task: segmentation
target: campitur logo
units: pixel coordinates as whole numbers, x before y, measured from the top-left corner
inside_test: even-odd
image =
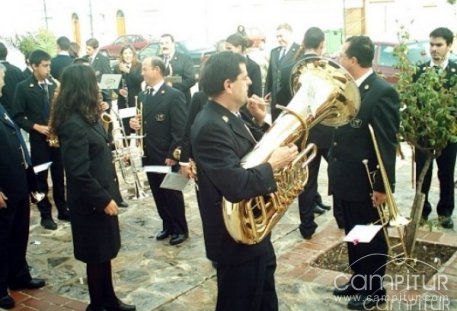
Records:
[[[448,276],[439,272],[437,268],[423,261],[413,258],[402,258],[402,264],[407,266],[406,273],[391,273],[381,276],[377,273],[384,269],[388,264],[398,261],[398,257],[377,253],[371,254],[359,259],[356,263],[363,260],[371,260],[367,257],[374,256],[386,256],[389,258],[387,262],[383,267],[379,267],[372,275],[364,275],[350,274],[351,266],[348,266],[343,273],[338,274],[334,279],[333,284],[336,289],[342,290],[349,285],[358,292],[363,293],[372,293],[372,300],[367,300],[367,303],[375,300],[375,303],[365,307],[365,310],[413,310],[417,311],[428,310],[451,310],[451,301],[448,295],[449,285]],[[335,302],[348,303],[353,296],[334,296]],[[423,267],[428,267],[436,272],[429,280],[423,271]],[[383,284],[384,288],[379,288],[379,284]]]

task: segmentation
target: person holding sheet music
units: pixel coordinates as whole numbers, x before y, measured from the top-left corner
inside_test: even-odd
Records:
[[[184,94],[180,91],[166,84],[164,80],[166,69],[164,62],[158,57],[148,57],[142,61],[142,74],[147,87],[145,91],[141,92],[138,97],[141,114],[129,120],[131,128],[137,131],[142,128],[144,135],[144,152],[143,165],[148,166],[170,166],[170,171],[178,172],[179,168],[175,150],[179,146],[184,133],[187,116],[187,106]],[[160,187],[165,175],[164,173],[148,172],[147,176],[157,209],[163,223],[162,231],[156,236],[156,240],[164,240],[170,237],[169,244],[174,245],[182,243],[188,238],[188,228],[185,213],[184,199],[181,191],[166,189]]]
[[[121,74],[122,76],[119,86],[117,90],[118,97],[117,101],[118,109],[122,109],[136,106],[135,105],[136,97],[142,91],[141,87],[143,80],[141,73],[141,64],[138,60],[135,49],[130,45],[126,45],[121,49],[118,63],[114,69],[114,74]],[[124,118],[122,121],[126,135],[129,135],[132,131],[130,127],[128,118]]]
[[[9,116],[4,106],[0,103],[0,140],[2,144],[2,152],[0,152],[0,309],[12,309],[15,305],[15,301],[9,294],[8,289],[13,290],[28,288],[38,288],[45,285],[45,280],[32,278],[30,274],[26,258],[30,221],[30,203],[29,199],[30,183],[29,179],[34,177],[29,154],[19,129]],[[0,63],[0,96],[1,98],[6,67]]]
[[[58,211],[58,219],[66,221],[70,221],[70,216],[65,197],[64,172],[60,147],[51,147],[48,140],[50,132],[48,126],[48,122],[51,105],[56,87],[55,82],[49,78],[51,58],[49,54],[42,50],[34,50],[29,57],[29,62],[33,69],[33,74],[28,78],[18,84],[16,88],[13,109],[13,119],[21,128],[30,134],[31,161],[34,166],[48,162],[52,162],[50,169],[51,173],[53,194],[53,199]],[[48,182],[48,169],[38,173],[37,180],[38,190],[47,196],[37,204],[41,215],[41,226],[49,230],[57,230],[57,225],[52,218],[51,207],[52,207],[47,195],[49,189]]]

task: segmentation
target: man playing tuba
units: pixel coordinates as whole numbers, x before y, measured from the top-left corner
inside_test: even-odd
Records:
[[[272,172],[286,166],[298,155],[297,147],[293,144],[277,148],[265,162],[248,169],[243,168],[240,162],[241,158],[251,151],[256,142],[252,134],[239,116],[239,108],[248,101],[248,88],[251,82],[247,74],[246,59],[242,56],[228,51],[212,55],[207,61],[202,72],[200,82],[204,92],[211,98],[194,120],[191,133],[192,153],[196,162],[199,188],[199,207],[202,220],[207,258],[217,263],[218,293],[216,311],[233,310],[243,311],[262,310],[278,310],[278,302],[275,289],[274,278],[276,259],[272,243],[269,235],[257,244],[249,245],[238,243],[230,236],[224,224],[223,215],[223,197],[230,202],[235,202],[276,191],[277,186]],[[264,112],[258,103],[251,102],[248,106],[253,117],[260,115]]]

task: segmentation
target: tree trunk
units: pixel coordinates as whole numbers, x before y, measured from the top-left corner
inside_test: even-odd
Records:
[[[427,152],[426,160],[423,167],[416,184],[416,189],[412,207],[410,217],[411,221],[405,228],[405,244],[408,256],[412,256],[414,249],[417,236],[417,232],[419,228],[420,223],[424,204],[425,200],[425,194],[421,192],[424,179],[427,172],[434,158],[433,153]]]

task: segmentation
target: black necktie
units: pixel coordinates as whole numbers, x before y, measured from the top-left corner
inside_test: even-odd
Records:
[[[283,60],[282,59],[285,55],[286,49],[284,46],[283,48],[281,48],[279,55],[279,60]]]
[[[154,95],[154,88],[152,87],[147,87],[146,89],[146,93],[149,97],[150,96]]]
[[[46,82],[39,82],[39,85],[43,92],[44,96],[44,103],[43,116],[46,121],[47,121],[49,117],[50,103],[49,93],[48,86]]]

